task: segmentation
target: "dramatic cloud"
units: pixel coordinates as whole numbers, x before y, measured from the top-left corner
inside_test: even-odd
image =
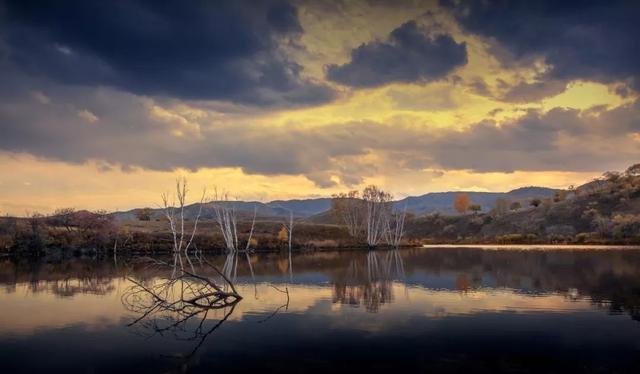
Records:
[[[640,153],[640,102],[611,109],[595,108],[587,111],[559,108],[546,112],[531,109],[522,116],[499,123],[489,120],[475,124],[464,130],[441,129],[417,126],[406,122],[380,124],[372,121],[354,121],[310,128],[300,124],[291,124],[286,127],[265,127],[241,120],[228,122],[213,113],[179,105],[169,105],[104,88],[100,90],[76,89],[59,93],[55,100],[42,101],[40,95],[26,94],[22,97],[6,98],[0,104],[0,122],[14,124],[4,128],[0,143],[0,150],[29,153],[41,157],[75,163],[93,160],[126,168],[135,167],[156,170],[172,170],[180,167],[194,169],[206,167],[241,167],[245,172],[266,175],[304,175],[320,187],[335,185],[334,176],[346,184],[358,184],[364,177],[384,174],[387,167],[417,170],[431,168],[472,170],[482,172],[510,172],[516,170],[551,171],[584,171],[606,169],[633,162]]]
[[[296,8],[283,0],[258,1],[198,1],[189,3],[139,0],[120,2],[108,2],[91,0],[53,1],[22,1],[2,0],[0,6],[0,51],[5,53],[3,71],[21,70],[34,77],[44,77],[60,83],[91,86],[103,85],[138,94],[186,99],[209,99],[256,105],[298,105],[323,103],[333,98],[333,92],[325,86],[313,83],[301,77],[302,67],[288,57],[281,46],[293,43],[303,31],[298,19]]]
[[[430,142],[427,150],[439,166],[448,169],[468,169],[480,172],[511,172],[517,170],[542,171],[582,171],[603,170],[633,162],[640,153],[640,142],[636,135],[640,133],[640,101],[610,110],[599,108],[593,110],[581,111],[573,109],[557,108],[545,113],[535,110],[528,111],[524,116],[499,124],[494,121],[484,121],[473,126],[467,131],[437,133]]]
[[[500,79],[497,80],[497,87],[492,89],[482,78],[477,78],[467,83],[467,87],[474,93],[483,96],[506,102],[519,103],[526,103],[537,102],[543,99],[557,95],[565,91],[568,85],[568,81],[550,79],[532,82],[518,81],[520,82],[510,84]]]
[[[443,6],[452,10],[457,20],[468,32],[492,39],[509,52],[509,57],[502,56],[505,61],[509,58],[520,60],[541,56],[551,67],[544,75],[549,78],[563,80],[570,79],[583,79],[609,83],[615,81],[627,81],[638,89],[640,85],[640,50],[636,39],[640,32],[640,2],[623,0],[574,2],[549,0],[537,1],[522,0],[500,1],[471,0],[469,1],[441,1]]]
[[[420,29],[415,21],[409,21],[391,32],[387,42],[375,41],[364,44],[351,51],[351,61],[343,65],[327,65],[327,78],[345,85],[356,87],[373,87],[395,82],[403,82],[408,83],[432,81],[443,78],[456,68],[467,63],[466,43],[457,43],[450,35],[442,34],[434,36],[428,36]]]
[[[638,161],[640,150],[639,50],[635,34],[640,34],[638,1],[588,1],[578,5],[546,1],[451,1],[443,7],[431,1],[377,1],[245,0],[198,1],[0,0],[0,154],[6,170],[17,167],[14,157],[23,157],[52,170],[34,169],[16,184],[0,176],[0,191],[11,204],[24,182],[47,183],[36,176],[66,168],[94,170],[83,178],[102,181],[123,174],[171,179],[176,170],[191,176],[213,172],[224,181],[230,174],[241,175],[243,188],[254,196],[328,194],[351,185],[374,183],[416,193],[431,189],[455,189],[469,185],[492,190],[534,183],[526,173],[545,175],[544,184],[578,183],[607,169],[620,169]],[[70,194],[71,180],[57,192]],[[574,179],[555,179],[558,174],[572,174]]]
[[[499,98],[502,100],[512,102],[526,103],[533,102],[562,93],[567,88],[567,82],[559,80],[546,80],[530,83],[522,82],[514,86],[508,88],[508,90]]]

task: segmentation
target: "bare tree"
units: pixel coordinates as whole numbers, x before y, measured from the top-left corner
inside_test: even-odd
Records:
[[[73,232],[74,220],[74,216],[77,211],[73,208],[60,208],[56,209],[50,218],[49,221],[52,226],[59,226],[65,228],[69,232]]]
[[[292,264],[292,239],[294,224],[294,220],[293,211],[289,209],[289,221],[285,220],[283,225],[287,233],[288,239],[288,249],[289,275],[291,280],[293,275]]]
[[[193,318],[200,318],[200,322],[195,330],[190,332],[192,339],[201,339],[191,354],[199,347],[207,336],[229,317],[237,303],[242,299],[230,278],[202,256],[197,257],[201,265],[210,267],[221,277],[219,282],[213,278],[199,274],[189,256],[188,250],[193,242],[207,191],[203,191],[191,234],[185,233],[185,208],[188,192],[186,178],[176,180],[176,191],[171,200],[166,193],[162,195],[165,215],[168,221],[173,237],[173,246],[174,254],[172,263],[156,259],[146,258],[149,267],[163,268],[167,276],[145,282],[129,278],[133,285],[126,290],[122,297],[123,304],[128,310],[141,314],[130,325],[142,326],[155,334],[170,332],[177,334],[181,331],[187,331],[189,326],[188,322]],[[209,312],[215,310],[223,310],[225,314],[223,318],[208,331],[203,328]],[[117,247],[115,243],[114,248],[114,257]],[[189,266],[185,266],[184,256]]]
[[[211,278],[198,274],[195,269],[189,270],[177,265],[184,262],[174,260],[173,264],[155,259],[144,259],[149,266],[171,272],[171,276],[145,281],[128,278],[132,285],[124,291],[121,300],[126,309],[138,315],[128,326],[137,326],[149,337],[157,334],[172,333],[178,338],[197,341],[196,347],[186,356],[190,357],[202,344],[207,337],[228,319],[237,304],[242,298],[237,292],[232,282],[214,265],[204,259],[204,264],[214,269],[223,280],[223,284],[219,285]],[[211,328],[204,328],[210,314],[220,310],[224,315]],[[175,252],[174,257],[183,257],[182,252]],[[194,325],[188,322],[194,319],[200,321]]]
[[[117,256],[119,246],[121,247],[125,247],[132,238],[132,234],[128,231],[123,229],[122,234],[124,235],[124,239],[121,244],[119,242],[120,232],[117,232],[115,235],[113,250],[113,258],[114,264],[116,268],[118,267]]]
[[[213,206],[215,213],[215,217],[222,234],[227,250],[234,252],[239,251],[238,229],[237,225],[238,217],[235,204],[230,200],[227,193],[218,194],[217,189],[214,196]],[[249,250],[254,229],[257,212],[257,206],[254,206],[254,213],[249,236],[246,243],[245,250]]]
[[[363,202],[359,197],[359,191],[354,190],[347,193],[333,194],[332,207],[333,212],[343,221],[352,237],[358,237],[362,232],[363,222]]]
[[[217,222],[223,236],[226,247],[229,251],[235,252],[238,248],[237,231],[237,216],[235,206],[229,201],[227,193],[224,193],[219,196],[216,188],[216,191],[214,197],[213,207],[215,212]]]
[[[293,212],[292,210],[288,210],[289,212],[289,216],[287,221],[285,218],[283,225],[287,233],[288,247],[289,251],[291,251],[292,247],[292,239],[294,224],[294,219]]]
[[[203,189],[202,197],[199,202],[198,212],[195,218],[193,228],[188,238],[185,237],[185,207],[188,191],[186,177],[176,179],[176,192],[171,198],[171,202],[168,193],[161,194],[163,202],[163,207],[165,215],[169,223],[173,238],[173,248],[174,252],[187,252],[191,245],[195,236],[203,205],[207,189]]]
[[[370,185],[363,190],[362,196],[365,203],[366,209],[365,224],[366,222],[366,240],[369,247],[376,247],[383,237],[385,233],[386,223],[391,206],[392,195],[383,191],[374,185]]]
[[[404,229],[406,217],[407,209],[405,204],[404,210],[400,211],[396,210],[387,215],[385,231],[385,237],[388,244],[393,247],[397,248],[400,244],[404,235]]]
[[[384,238],[390,246],[399,244],[404,232],[404,224],[406,216],[406,211],[393,213],[392,195],[371,184],[363,190],[361,195],[356,191],[352,191],[346,194],[337,194],[333,196],[332,207],[333,212],[344,221],[351,236],[357,238],[364,234],[364,239],[369,247],[376,247]]]

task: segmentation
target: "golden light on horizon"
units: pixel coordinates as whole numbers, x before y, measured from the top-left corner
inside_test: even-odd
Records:
[[[575,41],[573,33],[543,40],[544,46],[515,43],[502,29],[486,29],[468,19],[473,16],[433,1],[397,4],[352,2],[337,6],[301,0],[291,3],[296,12],[283,25],[243,22],[248,31],[226,36],[237,51],[220,41],[219,35],[202,32],[206,44],[193,43],[193,49],[178,47],[187,44],[177,31],[174,36],[179,43],[165,35],[141,35],[142,44],[131,46],[141,54],[116,55],[91,39],[79,41],[62,34],[52,43],[33,47],[51,54],[48,59],[34,59],[31,72],[10,59],[3,62],[10,93],[0,90],[0,119],[3,132],[0,144],[0,213],[23,214],[26,210],[49,212],[64,205],[83,209],[126,209],[156,204],[158,195],[179,175],[185,175],[193,186],[222,186],[243,199],[260,200],[318,197],[377,183],[398,197],[450,190],[499,191],[534,185],[558,188],[582,184],[608,170],[621,170],[637,160],[640,148],[637,138],[637,73],[623,63],[626,51],[613,50],[611,60],[590,60],[563,40]],[[137,70],[141,58],[155,53],[154,45],[167,45],[172,59],[158,55],[144,71]],[[4,44],[15,55],[31,53],[8,37]],[[53,28],[44,17],[41,29]],[[579,42],[593,42],[587,32]],[[208,45],[223,46],[208,52]]]

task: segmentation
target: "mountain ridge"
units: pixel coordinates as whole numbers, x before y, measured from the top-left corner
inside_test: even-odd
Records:
[[[473,204],[479,204],[483,211],[488,211],[495,205],[495,201],[500,198],[505,198],[515,201],[525,202],[530,199],[551,197],[559,190],[545,187],[533,186],[527,186],[504,192],[453,191],[439,192],[431,192],[416,196],[410,196],[394,201],[394,207],[401,209],[406,208],[408,212],[418,216],[434,212],[447,213],[454,213],[453,204],[456,195],[463,193],[468,194]],[[268,202],[248,201],[231,201],[223,203],[234,205],[242,218],[252,216],[255,208],[258,218],[281,217],[286,217],[292,212],[297,218],[307,218],[313,220],[313,216],[323,216],[330,209],[332,198],[321,198],[277,200]],[[112,213],[117,219],[136,219],[137,214],[143,209],[151,209],[151,219],[161,218],[164,214],[161,208],[136,208],[126,211],[120,211]],[[185,217],[194,218],[197,214],[200,204],[196,203],[185,207]],[[212,201],[204,204],[202,218],[214,218],[215,214],[212,207]]]

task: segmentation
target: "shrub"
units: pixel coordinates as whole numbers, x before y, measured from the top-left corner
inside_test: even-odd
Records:
[[[575,237],[575,241],[578,243],[584,243],[588,241],[591,237],[591,234],[589,233],[581,232],[583,233],[578,233]]]
[[[150,221],[151,219],[152,212],[151,208],[142,208],[136,212],[136,218],[141,221]]]

